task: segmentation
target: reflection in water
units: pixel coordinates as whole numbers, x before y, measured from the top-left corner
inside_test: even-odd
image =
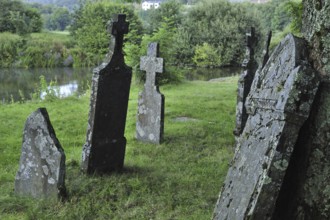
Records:
[[[51,90],[55,92],[56,97],[63,98],[68,97],[72,95],[77,93],[78,91],[78,83],[77,81],[73,81],[68,84],[56,86],[48,86],[48,90]],[[47,93],[45,91],[41,93],[40,98],[43,99],[44,99]]]
[[[56,68],[48,69],[41,68],[37,69],[0,69],[0,103],[10,102],[11,100],[16,101],[31,99],[33,93],[37,92],[40,87],[40,76],[44,76],[48,85],[51,81],[55,81],[57,86],[56,88],[47,88],[53,90],[60,97],[66,97],[75,94],[79,95],[84,94],[86,90],[90,87],[92,72],[92,68]],[[216,68],[212,69],[200,68],[191,69],[193,68],[184,70],[186,80],[209,80],[215,78],[237,75],[241,73],[241,68]],[[45,95],[44,93],[41,95],[42,99]]]
[[[48,84],[52,81],[56,82],[58,88],[54,88],[54,91],[59,91],[59,97],[65,97],[73,94],[82,95],[90,85],[92,74],[91,69],[85,68],[55,68],[49,69],[39,68],[37,69],[0,69],[0,97],[2,102],[8,102],[12,100],[17,101],[24,99],[26,100],[31,99],[33,93],[37,92],[40,87],[40,76],[44,76]]]

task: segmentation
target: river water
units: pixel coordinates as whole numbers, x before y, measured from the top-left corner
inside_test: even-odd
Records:
[[[74,94],[81,95],[91,86],[92,68],[54,68],[50,69],[40,68],[38,69],[0,69],[0,103],[7,103],[11,101],[18,101],[23,99],[27,100],[31,99],[33,93],[35,93],[40,86],[40,76],[44,76],[48,84],[52,81],[56,82],[56,91],[58,91],[60,97],[65,97]],[[242,70],[239,68],[231,68],[211,69],[200,68],[196,69],[185,69],[185,78],[188,80],[209,80],[215,78],[237,75]]]

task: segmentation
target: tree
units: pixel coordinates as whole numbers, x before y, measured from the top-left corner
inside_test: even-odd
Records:
[[[13,33],[24,34],[32,32],[37,32],[41,31],[42,26],[42,22],[40,13],[35,9],[31,8],[19,1],[15,0],[11,1],[12,0],[0,0],[0,9],[1,7],[0,16],[0,32],[9,32]]]
[[[201,67],[212,67],[218,65],[219,62],[220,64],[220,58],[218,55],[217,50],[207,43],[204,42],[202,45],[197,45],[195,49],[195,54],[193,58],[194,63],[198,66]]]
[[[213,52],[211,53],[216,53],[218,57],[217,62],[212,58],[212,66],[236,65],[241,63],[244,52],[245,45],[244,41],[246,31],[252,26],[256,27],[257,31],[259,28],[259,23],[252,16],[248,14],[244,4],[232,4],[224,0],[216,1],[211,0],[209,1],[204,1],[191,8],[186,15],[186,19],[183,21],[180,32],[181,36],[185,36],[187,38],[183,43],[187,45],[180,45],[176,53],[176,57],[185,57],[186,60],[192,60],[195,55],[195,61],[200,60],[201,50],[212,48]],[[188,46],[194,48],[193,50],[187,50]],[[181,50],[181,48],[185,48],[185,50]],[[196,45],[198,50],[196,52]]]
[[[302,19],[303,5],[301,0],[297,0],[299,1],[290,1],[286,3],[285,8],[285,9],[290,16],[291,18],[290,28],[293,33],[297,35],[298,35],[301,33],[302,25]]]
[[[92,58],[94,63],[100,62],[109,50],[110,35],[108,31],[110,20],[112,16],[119,13],[123,13],[127,15],[127,19],[130,23],[129,28],[129,33],[125,36],[126,42],[125,44],[138,45],[141,43],[142,33],[142,23],[135,14],[132,5],[118,4],[106,1],[99,1],[97,2],[87,2],[85,5],[75,12],[73,24],[70,30],[79,47],[87,57]]]
[[[70,25],[71,21],[72,20],[71,15],[68,9],[64,7],[58,7],[60,8],[56,8],[52,14],[48,17],[46,24],[46,28],[52,30],[61,30],[61,31],[65,30],[68,25]]]
[[[178,1],[174,0],[170,0],[161,4],[159,8],[155,9],[151,9],[146,11],[142,11],[142,13],[146,15],[144,15],[145,23],[144,25],[148,34],[150,34],[157,30],[160,26],[164,19],[168,19],[170,20],[173,27],[177,27],[181,24],[182,16],[182,4]]]
[[[287,6],[288,0],[284,1],[277,6],[274,11],[274,15],[272,19],[272,29],[275,31],[280,31],[282,30],[290,23],[291,19],[286,8]]]

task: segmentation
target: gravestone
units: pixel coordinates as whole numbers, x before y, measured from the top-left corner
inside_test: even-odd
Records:
[[[130,67],[126,66],[122,50],[124,34],[128,34],[128,29],[129,23],[125,21],[126,15],[120,13],[114,20],[112,27],[111,33],[115,39],[114,51],[108,64],[104,64],[93,70],[92,87],[88,125],[87,131],[86,142],[83,147],[82,158],[82,163],[81,167],[83,171],[90,174],[95,172],[104,173],[121,170],[123,168],[126,144],[126,139],[124,135],[130,87],[132,72]]]
[[[304,0],[301,4],[303,5],[302,22],[302,32],[305,39],[307,40],[309,49],[309,59],[321,79],[320,87],[309,118],[307,122],[301,130],[297,144],[292,156],[291,160],[277,204],[275,212],[276,216],[274,219],[294,219],[317,220],[330,220],[330,214],[329,204],[330,198],[330,124],[330,21],[330,0],[324,0],[320,1],[312,0]]]
[[[288,35],[276,48],[263,69],[257,72],[251,87],[251,91],[248,96],[246,105],[249,116],[244,130],[236,147],[235,153],[214,212],[214,219],[228,220],[233,219],[271,219],[282,183],[301,127],[309,115],[310,109],[319,84],[319,80],[307,61],[306,45],[304,40]]]
[[[165,98],[164,95],[159,92],[159,87],[156,83],[156,73],[163,73],[163,59],[158,57],[159,52],[158,43],[150,43],[148,46],[147,56],[141,57],[140,64],[140,69],[146,72],[146,80],[143,91],[139,95],[138,108],[136,128],[136,139],[157,144],[161,143],[163,137],[164,129],[164,102]]]
[[[18,171],[15,180],[15,194],[22,196],[27,196],[37,198],[57,199],[60,197],[65,195],[65,155],[63,150],[52,126],[46,108],[40,108],[34,112],[27,118],[24,129],[22,149]]]
[[[254,51],[256,44],[257,39],[255,35],[255,30],[252,26],[250,33],[246,33],[246,53],[245,58],[242,64],[244,70],[239,79],[238,82],[237,102],[236,109],[236,126],[234,132],[236,137],[240,136],[245,126],[246,121],[248,116],[245,106],[244,106],[246,98],[250,90],[253,79],[258,65],[254,57]]]
[[[267,35],[267,39],[265,47],[265,50],[263,52],[263,59],[261,68],[263,68],[266,64],[269,58],[269,48],[272,36],[272,31],[269,31]]]

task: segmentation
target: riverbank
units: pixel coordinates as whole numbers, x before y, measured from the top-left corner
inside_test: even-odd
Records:
[[[68,32],[51,32],[33,33],[26,35],[21,35],[5,32],[0,34],[0,57],[2,58],[0,61],[0,68],[30,68],[73,67],[87,67],[92,66],[98,63],[98,60],[102,60],[100,55],[87,56],[82,49],[78,47]]]
[[[229,77],[220,82],[211,82],[200,81],[184,82],[178,85],[167,85],[160,88],[161,92],[165,95],[165,140],[163,144],[156,146],[135,141],[135,127],[138,93],[141,87],[133,82],[130,96],[125,135],[127,139],[127,145],[125,161],[125,169],[124,173],[101,177],[93,176],[86,176],[80,173],[79,168],[82,146],[85,140],[87,124],[89,103],[89,95],[46,101],[30,101],[23,104],[16,103],[4,105],[0,105],[0,172],[1,189],[0,194],[0,219],[156,219],[206,219],[210,218],[231,158],[233,153],[234,138],[232,134],[234,127],[237,81],[237,77]],[[67,168],[66,185],[68,192],[68,201],[55,203],[15,197],[13,191],[15,174],[18,168],[24,123],[28,115],[39,107],[46,107],[57,136],[65,151]],[[181,117],[189,118],[194,120],[175,120]]]

